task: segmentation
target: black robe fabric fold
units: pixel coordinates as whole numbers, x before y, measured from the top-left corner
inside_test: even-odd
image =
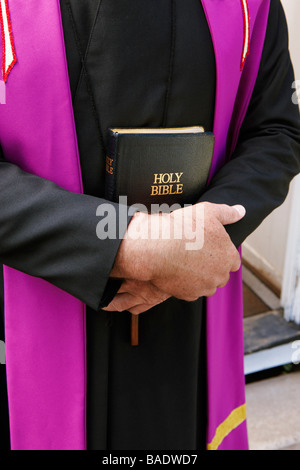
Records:
[[[66,0],[62,2],[63,23],[65,28],[67,56],[73,58],[69,63],[71,87],[85,191],[101,197],[103,190],[103,164],[105,160],[107,127],[179,127],[199,124],[212,131],[215,87],[215,68],[212,41],[200,1],[150,2],[143,1],[138,10],[130,1],[90,2],[89,15],[85,5]],[[203,303],[201,298],[190,308],[184,303],[171,298],[162,308],[158,306],[140,317],[140,345],[134,349],[130,344],[130,317],[128,313],[111,313],[87,311],[88,391],[87,425],[88,429],[88,449],[130,449],[205,448],[206,401],[205,396],[205,353]],[[148,373],[143,366],[149,362],[154,365]],[[83,23],[83,16],[90,19],[89,26]],[[185,341],[189,346],[183,350],[180,345]],[[77,53],[77,67],[74,59],[75,49]],[[198,93],[199,83],[205,87]],[[200,50],[199,60],[194,61]]]

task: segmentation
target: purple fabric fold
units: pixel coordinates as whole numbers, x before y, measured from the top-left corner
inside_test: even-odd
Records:
[[[242,74],[240,68],[244,38],[244,23],[241,3],[221,0],[202,0],[213,41],[216,59],[217,83],[214,126],[215,142],[213,161],[210,177],[229,159],[237,142],[238,134],[249,104],[258,72],[266,30],[270,0],[249,0],[250,26],[251,37],[250,50]],[[208,415],[207,443],[211,444],[219,426],[228,418],[232,411],[245,404],[244,356],[242,274],[241,268],[237,273],[231,273],[231,277],[226,287],[217,290],[215,295],[207,299],[207,369]],[[224,437],[219,448],[225,450],[248,450],[248,443],[246,422],[243,422]]]
[[[12,449],[82,449],[86,448],[85,437],[85,307],[81,302],[42,279],[34,278],[10,268],[4,266],[6,358],[11,444]],[[9,4],[17,58],[17,62],[7,81],[7,96],[6,105],[2,107],[0,117],[1,143],[6,159],[18,165],[25,170],[51,180],[68,190],[82,193],[82,188],[77,145],[65,54],[59,1],[15,0]]]

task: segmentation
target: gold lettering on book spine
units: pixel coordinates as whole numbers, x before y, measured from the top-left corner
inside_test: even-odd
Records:
[[[113,174],[113,159],[107,156],[106,157],[106,172],[110,174]]]
[[[153,184],[151,187],[151,196],[157,196],[181,194],[183,193],[183,183],[180,182],[183,172],[178,173],[174,172],[175,173],[158,173],[154,174]]]

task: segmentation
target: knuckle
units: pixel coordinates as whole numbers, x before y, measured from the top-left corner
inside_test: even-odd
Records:
[[[197,299],[198,301],[198,297],[189,297],[185,299],[185,301],[191,303],[196,301]]]
[[[221,279],[219,285],[218,283],[218,288],[221,288],[226,286],[230,279],[230,275],[229,274],[225,276]]]
[[[241,260],[240,258],[236,258],[233,264],[231,271],[238,271],[240,269],[241,265]]]
[[[216,293],[217,289],[216,287],[209,289],[206,294],[206,297],[210,297],[214,295]]]
[[[195,293],[188,293],[190,294],[185,294],[183,298],[186,302],[193,302],[197,300],[200,296]]]
[[[125,309],[128,309],[128,305],[127,308],[120,303],[118,304],[117,304],[115,309],[117,312],[121,312],[125,310]]]

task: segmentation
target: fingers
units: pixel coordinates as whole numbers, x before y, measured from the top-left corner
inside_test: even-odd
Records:
[[[233,244],[225,230],[224,231],[222,236],[219,240],[218,245],[215,249],[216,250],[220,247],[219,255],[223,257],[223,267],[229,270],[227,272],[235,272],[239,270],[241,265],[241,261],[239,252]],[[241,205],[237,205],[231,206],[224,204],[216,204],[208,203],[208,209],[213,215],[223,226],[228,224],[232,224],[237,222],[245,216],[246,212],[245,208]],[[226,256],[223,254],[226,253]]]
[[[140,304],[141,305],[136,305],[136,306],[129,309],[128,310],[131,314],[136,315],[140,315],[140,314],[145,312],[149,310],[150,309],[156,305],[152,305]]]
[[[139,298],[143,299],[144,303],[149,303],[160,302],[165,300],[170,296],[161,290],[152,283],[148,281],[125,280],[122,284],[117,294],[128,293]]]
[[[219,221],[224,225],[232,224],[237,222],[243,218],[245,216],[246,212],[245,208],[241,205],[227,206],[229,205],[223,204],[210,204],[210,208],[214,213],[214,214]]]
[[[106,311],[117,312],[128,311],[133,314],[139,314],[144,312],[152,308],[163,301],[158,301],[150,302],[146,303],[142,298],[133,296],[129,294],[117,294],[111,303],[106,307],[102,309]]]
[[[137,303],[139,304],[143,301],[139,298],[138,300],[134,295],[127,293],[124,293],[120,294],[116,294],[112,301],[110,303],[107,307],[103,308],[103,310],[108,311],[117,311],[119,312],[127,310],[132,307],[136,305]]]
[[[230,270],[231,272],[235,272],[239,270],[241,266],[241,259],[239,253],[237,252],[234,257],[232,264],[232,266]]]
[[[143,312],[164,301],[169,298],[169,294],[165,293],[149,282],[129,280],[125,280],[115,297],[107,307],[102,309],[106,311],[129,311],[134,314],[138,314]]]

